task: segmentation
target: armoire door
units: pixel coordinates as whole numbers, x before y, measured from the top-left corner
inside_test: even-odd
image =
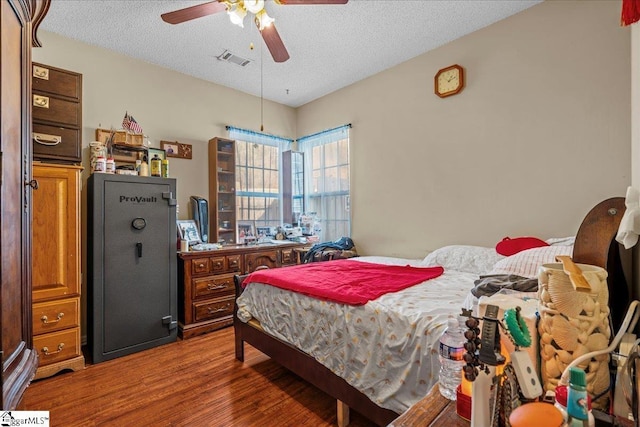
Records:
[[[2,355],[2,390],[0,408],[8,410],[16,407],[37,369],[37,355],[33,350],[31,312],[31,231],[30,227],[31,201],[31,108],[30,104],[31,84],[31,46],[34,41],[33,35],[49,7],[49,1],[3,0],[0,4],[0,194],[0,308]]]

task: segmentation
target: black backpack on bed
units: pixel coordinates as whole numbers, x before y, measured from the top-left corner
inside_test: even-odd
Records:
[[[352,239],[348,237],[342,237],[334,242],[325,242],[314,244],[304,256],[303,263],[307,263],[317,261],[324,261],[330,259],[344,258],[341,256],[335,257],[335,252],[348,251],[354,249],[355,245]],[[332,255],[324,258],[323,253],[328,250],[332,250]],[[354,256],[352,255],[348,257]]]

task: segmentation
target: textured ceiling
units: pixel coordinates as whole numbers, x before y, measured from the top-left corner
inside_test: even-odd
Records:
[[[50,10],[42,24],[42,29],[90,44],[102,47],[195,77],[259,96],[261,92],[260,77],[262,64],[264,98],[293,107],[299,106],[412,58],[537,4],[542,0],[465,0],[461,1],[411,0],[351,0],[345,5],[280,5],[268,0],[266,6],[290,55],[288,62],[277,63],[273,61],[256,28],[247,16],[244,28],[232,25],[225,12],[176,25],[167,24],[159,17],[163,13],[203,3],[203,1],[127,0],[52,0]],[[216,59],[224,50],[253,61],[246,68]],[[252,42],[256,49],[249,49]]]

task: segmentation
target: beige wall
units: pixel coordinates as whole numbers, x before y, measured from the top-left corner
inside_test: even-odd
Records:
[[[631,44],[631,84],[632,88],[631,111],[631,129],[632,137],[631,148],[632,170],[632,184],[636,189],[640,189],[640,85],[640,23],[636,23],[631,26],[632,39]],[[634,270],[633,281],[634,289],[634,299],[640,299],[640,250],[637,245],[633,248]]]
[[[547,1],[530,9],[294,110],[272,102],[266,102],[265,116],[268,132],[289,138],[352,122],[352,207],[354,239],[361,253],[418,257],[439,246],[455,243],[492,245],[506,235],[562,236],[575,233],[584,214],[601,199],[623,194],[631,181],[630,49],[632,29],[619,27],[619,2],[605,1]],[[226,136],[225,124],[257,130],[259,123],[259,98],[46,32],[42,32],[43,48],[34,49],[33,60],[83,73],[83,143],[87,166],[87,144],[94,139],[95,127],[119,127],[125,110],[134,115],[157,148],[161,140],[176,140],[193,144],[194,160],[171,159],[171,175],[178,178],[179,217],[187,218],[189,194],[208,195],[206,141],[213,136]],[[457,63],[466,70],[467,87],[457,96],[441,99],[433,94],[433,76],[438,69]],[[245,112],[255,110],[255,117]]]
[[[630,29],[620,27],[620,2],[604,1],[547,1],[525,11],[299,108],[297,130],[300,136],[345,123],[352,123],[352,195],[353,237],[361,253],[419,257],[444,244],[465,243],[491,246],[505,236],[532,235],[545,237],[574,235],[585,213],[601,199],[623,194],[631,181],[630,136]],[[433,77],[437,70],[456,63],[464,66],[468,85],[459,95],[440,100],[433,92]]]
[[[118,54],[111,51],[82,43],[48,32],[41,31],[38,35],[44,47],[33,50],[33,60],[83,74],[83,162],[85,168],[84,179],[89,175],[88,144],[95,139],[95,129],[100,126],[107,129],[111,127],[120,128],[126,110],[133,115],[151,141],[153,147],[160,148],[160,140],[184,142],[193,145],[193,160],[170,158],[170,176],[177,178],[178,202],[180,206],[179,218],[188,219],[188,203],[190,195],[200,195],[208,198],[208,160],[207,142],[211,137],[227,137],[226,124],[258,131],[260,124],[260,99],[256,97],[222,86],[210,83]],[[294,109],[272,102],[265,102],[264,113],[266,132],[292,138],[296,136],[296,113]]]
[[[632,35],[631,48],[631,84],[632,90],[631,111],[630,118],[632,118],[631,123],[632,143],[631,147],[632,169],[632,185],[640,190],[640,97],[640,23],[636,23],[631,26]]]
[[[265,102],[265,123],[270,133],[293,138],[352,122],[353,237],[361,253],[419,258],[438,246],[456,243],[492,245],[506,235],[562,236],[574,234],[587,211],[601,199],[624,194],[633,177],[640,176],[640,162],[631,163],[631,29],[619,27],[619,2],[609,1],[549,1],[296,109]],[[125,110],[135,115],[156,148],[161,140],[175,140],[193,144],[194,160],[171,159],[171,175],[178,179],[179,216],[186,219],[188,195],[208,195],[206,141],[213,136],[226,136],[225,124],[251,129],[259,128],[259,98],[49,33],[39,33],[44,47],[33,51],[35,61],[83,73],[83,139],[85,167],[88,163],[87,144],[94,139],[95,127],[119,127]],[[443,100],[433,94],[433,77],[438,69],[456,63],[466,68],[467,86],[461,94]],[[637,158],[638,133],[635,127],[634,151]],[[634,108],[639,104],[636,88]],[[633,38],[638,45],[637,28]]]
[[[38,36],[44,47],[33,50],[33,61],[78,72],[83,74],[83,167],[83,184],[89,176],[90,169],[88,144],[95,139],[95,128],[120,128],[125,111],[131,113],[143,128],[145,134],[149,136],[153,147],[160,148],[160,140],[177,141],[193,145],[193,160],[170,158],[170,177],[176,177],[180,219],[189,218],[189,196],[200,195],[208,198],[208,140],[216,136],[228,136],[224,126],[229,125],[256,130],[260,127],[260,100],[256,97],[168,70],[103,49],[87,45],[42,30]],[[296,113],[294,109],[271,102],[265,102],[264,119],[268,133],[294,138],[296,134]],[[82,271],[86,273],[86,192],[83,185],[82,193]],[[83,316],[82,332],[86,335],[86,274],[83,274],[82,312]]]

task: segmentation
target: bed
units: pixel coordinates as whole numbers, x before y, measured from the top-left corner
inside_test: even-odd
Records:
[[[261,283],[253,283],[245,289],[239,285],[243,278],[238,276],[236,309],[234,318],[236,358],[243,362],[245,341],[338,401],[338,425],[348,424],[348,408],[352,408],[379,425],[386,425],[425,395],[437,381],[438,367],[437,343],[448,318],[459,313],[479,275],[525,268],[535,273],[539,264],[552,261],[556,254],[572,254],[576,262],[600,265],[610,272],[610,289],[615,282],[617,290],[612,295],[629,295],[622,270],[618,245],[612,243],[624,209],[624,198],[612,198],[599,203],[584,219],[572,246],[553,244],[546,249],[523,251],[511,257],[498,256],[488,248],[461,245],[442,248],[431,253],[423,261],[381,257],[359,257],[358,262],[421,267],[440,265],[445,267],[443,275],[397,292],[386,294],[361,306],[345,306],[324,301]],[[615,310],[624,314],[627,305],[622,308]]]

